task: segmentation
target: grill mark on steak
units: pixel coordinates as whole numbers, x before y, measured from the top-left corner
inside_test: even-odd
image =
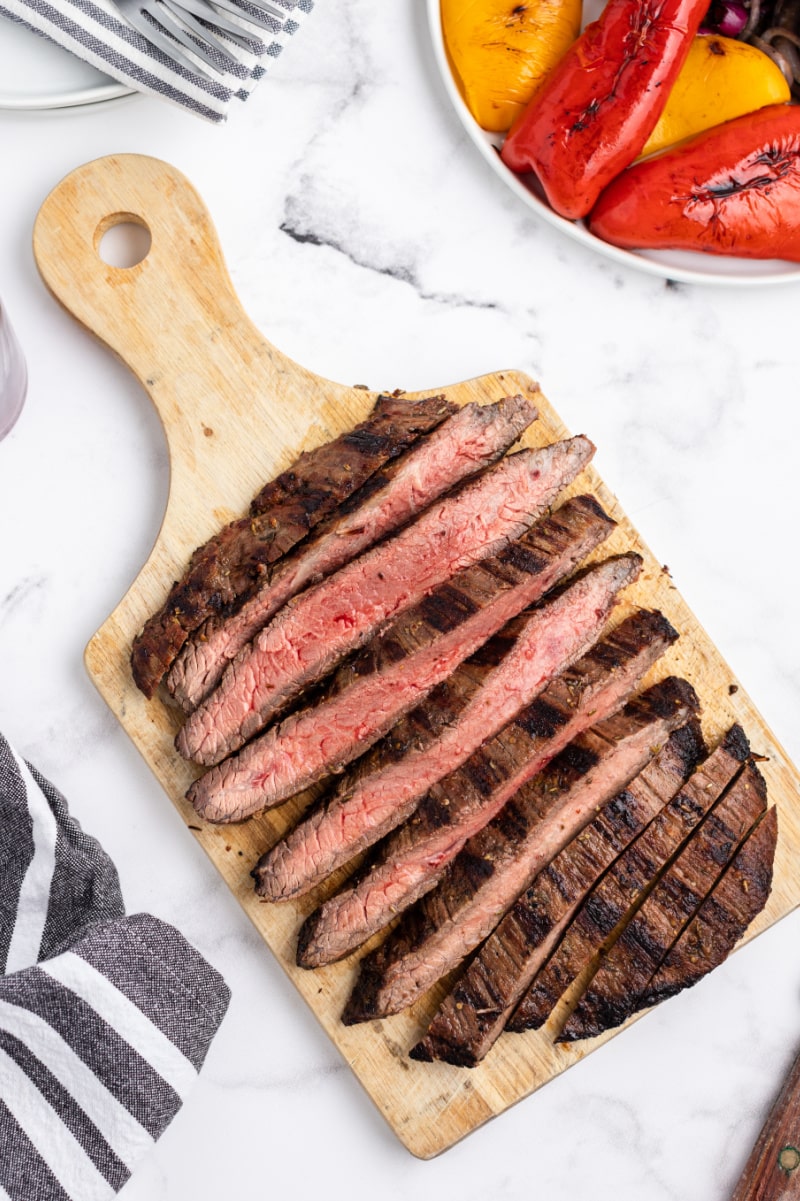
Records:
[[[319,581],[393,531],[407,523],[445,492],[498,460],[537,416],[537,409],[519,394],[488,405],[467,404],[404,454],[376,473],[313,537],[270,570],[235,615],[207,620],[196,637],[187,643],[169,675],[166,686],[188,713],[214,689],[227,666],[287,600],[309,585]]]
[[[558,1041],[573,1041],[594,1036],[619,1025],[640,1008],[639,999],[668,952],[734,856],[739,845],[766,807],[766,784],[752,761],[748,761],[739,776],[705,818],[619,934],[561,1032]]]
[[[425,702],[401,718],[386,737],[349,768],[330,795],[323,795],[300,824],[311,823],[307,840],[296,826],[298,840],[287,848],[294,831],[275,848],[280,857],[284,846],[293,864],[298,850],[297,877],[288,870],[280,872],[287,880],[284,888],[275,873],[263,877],[269,899],[278,901],[301,895],[400,823],[412,811],[424,788],[424,768],[436,775],[439,761],[437,739],[460,720],[469,702],[512,647],[514,640],[507,631],[518,623],[512,622],[457,668],[448,679],[434,689]]]
[[[506,1030],[518,1032],[540,1027],[547,1019],[563,993],[587,967],[632,905],[641,901],[663,865],[677,853],[707,812],[741,771],[750,748],[740,726],[733,726],[722,743],[698,768],[687,783],[614,864],[588,895],[551,957],[537,975],[506,1026]]]
[[[559,512],[539,522],[523,537],[531,549],[524,570],[492,558],[467,569],[400,618],[385,634],[373,640],[340,675],[337,689],[322,703],[293,716],[264,735],[259,743],[258,774],[269,778],[261,793],[261,805],[276,804],[332,770],[337,771],[363,752],[408,711],[423,702],[427,694],[498,629],[546,592],[609,535],[615,524],[583,496],[567,502]],[[269,880],[272,868],[286,851],[285,843],[262,860],[253,875]],[[307,828],[316,843],[319,836],[319,811]],[[333,817],[335,832],[341,837],[341,820]],[[242,794],[237,794],[238,814]]]
[[[461,768],[448,774],[437,744],[429,754],[412,754],[376,773],[377,786],[370,799],[368,778],[361,793],[378,812],[379,821],[395,826],[394,808],[404,796],[414,801],[430,787],[414,816],[385,843],[374,860],[342,891],[328,900],[306,920],[300,935],[298,961],[305,966],[318,966],[344,956],[392,918],[396,896],[409,887],[432,886],[458,848],[458,827],[464,822],[488,820],[517,788],[541,769],[579,733],[622,707],[649,668],[678,636],[660,612],[637,611],[579,661],[550,682],[540,698],[477,751]],[[550,726],[530,717],[543,701],[547,710],[563,713],[566,719],[552,735]],[[499,780],[491,807],[487,807],[480,783],[490,770]],[[416,875],[404,867],[409,859]],[[478,729],[475,741],[484,741]]]
[[[407,661],[378,672],[320,706],[291,717],[245,749],[238,758],[217,768],[211,790],[204,788],[211,772],[190,795],[201,815],[216,820],[237,820],[280,802],[356,756],[388,730],[401,706],[407,711],[452,669],[456,656],[462,658],[492,631],[485,628],[494,615],[489,608],[482,610],[470,628],[445,635]],[[584,651],[596,638],[620,588],[638,574],[641,560],[629,558],[607,561],[573,583],[564,593],[533,612],[511,651],[476,698],[471,719],[485,736],[502,726],[543,687],[549,674]],[[446,741],[461,750],[460,727],[447,734]],[[473,643],[464,647],[465,637],[473,635]]]
[[[474,1067],[484,1058],[503,1030],[509,1016],[562,933],[587,891],[686,781],[705,751],[698,723],[693,722],[672,733],[660,751],[627,786],[602,808],[592,822],[556,856],[512,907],[481,948],[451,992],[445,997],[421,1041],[409,1052],[414,1059],[428,1061],[439,1059],[458,1066]]]
[[[639,997],[636,1008],[643,1009],[670,997],[697,982],[727,957],[751,923],[765,906],[771,890],[777,835],[777,809],[773,806],[752,828],[732,862],[675,943]]]
[[[266,485],[251,503],[249,515],[230,523],[203,545],[196,548],[182,577],[173,583],[163,607],[150,617],[133,642],[131,664],[134,681],[147,697],[151,697],[189,635],[212,614],[226,611],[257,586],[265,569],[285,554],[380,468],[457,409],[440,394],[416,401],[381,395],[367,420],[342,436],[302,454],[288,469]]]
[[[620,713],[579,736],[582,747],[592,753],[568,762],[561,755],[506,803],[504,821],[493,820],[468,841],[435,888],[410,911],[382,945],[362,959],[360,974],[342,1016],[346,1024],[387,1016],[412,1005],[436,981],[459,964],[492,930],[533,878],[593,817],[598,809],[636,775],[673,730],[687,721],[698,709],[697,695],[687,682],[671,678],[658,684]],[[508,814],[514,814],[510,830]]]
[[[637,577],[641,564],[637,555],[608,560],[585,573],[527,621],[512,650],[466,708],[461,719],[444,732],[430,754],[408,758],[394,775],[411,782],[405,797],[418,797],[432,781],[454,771],[487,738],[514,747],[516,762],[529,742],[521,731],[502,729],[558,675],[595,643],[621,589]],[[434,884],[433,871],[443,870],[448,858],[439,851],[432,857],[426,848],[409,863],[393,860],[394,840],[389,841],[385,858],[366,877],[357,877],[348,889],[327,901],[302,929],[297,960],[303,966],[315,966],[346,954]],[[484,800],[495,793],[500,782],[497,765],[488,756],[478,760],[472,773],[473,790]],[[448,796],[442,807],[435,796],[426,806],[427,822],[449,846],[453,841]],[[398,795],[391,787],[373,801],[391,816],[377,815],[382,824],[398,825]],[[428,771],[417,772],[420,757]],[[414,802],[405,799],[404,811]]]
[[[524,450],[510,456],[453,495],[438,501],[407,527],[293,599],[227,669],[217,690],[189,717],[176,742],[180,754],[207,765],[217,762],[260,731],[276,713],[394,618],[465,567],[498,553],[507,543],[521,535],[589,461],[594,449],[588,439],[578,437],[537,450]]]

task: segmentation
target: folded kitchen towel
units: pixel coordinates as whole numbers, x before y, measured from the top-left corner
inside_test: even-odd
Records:
[[[263,77],[269,63],[277,58],[313,7],[314,0],[270,0],[270,4],[283,14],[275,19],[269,18],[270,30],[263,30],[246,21],[249,0],[234,0],[242,13],[242,34],[247,45],[240,47],[220,33],[220,39],[237,62],[235,67],[221,70],[218,78],[208,79],[200,72],[191,70],[157,47],[125,21],[112,0],[0,0],[0,16],[8,17],[59,44],[106,74],[134,89],[173,101],[212,121],[225,120],[232,100],[246,100],[257,81]]]
[[[138,1161],[171,1122],[198,1073],[228,1004],[230,993],[221,977],[174,928],[148,914],[125,915],[116,869],[99,844],[71,818],[62,795],[14,752],[0,735],[0,971],[0,1142],[0,1201],[94,1201],[113,1196],[127,1180]]]

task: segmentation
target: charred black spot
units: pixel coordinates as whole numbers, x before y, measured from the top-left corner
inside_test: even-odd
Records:
[[[694,720],[676,731],[670,736],[670,742],[679,754],[684,773],[688,775],[694,770],[705,756],[706,750],[699,721]]]
[[[419,612],[425,622],[439,632],[444,633],[456,628],[477,611],[479,606],[461,590],[451,584],[445,584],[426,597],[420,604]]]
[[[583,494],[568,502],[569,506],[579,507],[592,514],[600,518],[611,525],[615,524],[597,500],[592,496],[588,494]]]
[[[708,50],[714,55],[723,57],[727,54],[725,48],[722,42],[717,39],[710,39],[708,43]]]
[[[619,909],[601,895],[597,894],[590,894],[585,903],[584,912],[586,922],[593,924],[604,938],[615,928],[620,916]]]
[[[726,752],[738,761],[743,762],[747,759],[750,753],[750,745],[746,735],[742,727],[737,722],[728,731],[725,736],[722,744]]]
[[[504,838],[511,842],[522,841],[528,832],[529,824],[512,799],[503,808],[494,820],[494,826]]]
[[[635,796],[625,788],[608,802],[602,810],[603,815],[616,825],[626,825],[632,827],[637,827],[639,823],[632,817],[636,804]]]
[[[493,862],[479,855],[474,854],[465,848],[461,853],[458,860],[459,872],[477,888],[494,874],[495,868]]]
[[[558,709],[540,697],[539,699],[519,714],[515,720],[515,724],[533,738],[546,739],[553,737],[560,727],[566,724],[570,715]]]
[[[691,684],[679,677],[669,677],[647,690],[634,705],[660,717],[668,718],[678,709],[685,706],[695,713],[700,709],[699,699]]]
[[[366,456],[382,455],[391,447],[391,440],[389,436],[367,429],[355,430],[342,436],[342,442],[344,446]]]
[[[513,634],[501,632],[490,639],[470,658],[470,662],[482,667],[489,667],[496,666],[506,655],[516,640]]]
[[[497,771],[491,760],[478,750],[470,758],[464,766],[465,773],[470,782],[482,796],[488,797],[497,785]]]
[[[640,948],[650,962],[656,964],[660,962],[666,949],[663,943],[651,929],[646,921],[635,918],[627,927],[623,936],[625,941]]]
[[[515,917],[520,929],[524,935],[527,943],[531,947],[538,946],[551,931],[553,923],[547,911],[541,911],[532,903],[525,903],[517,906],[515,910]]]
[[[427,795],[420,809],[426,827],[438,829],[449,825],[452,820],[451,810],[446,793],[434,788]]]
[[[598,755],[586,747],[578,743],[572,743],[564,749],[554,762],[553,767],[560,771],[566,770],[571,774],[579,777],[587,774],[598,762]]]
[[[547,561],[541,556],[529,549],[520,542],[514,542],[504,549],[499,557],[501,562],[509,564],[521,572],[534,576],[540,574],[547,565]]]

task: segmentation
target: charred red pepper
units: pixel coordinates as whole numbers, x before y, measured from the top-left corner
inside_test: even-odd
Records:
[[[708,0],[610,0],[599,19],[586,28],[509,133],[502,150],[503,161],[517,173],[535,172],[553,209],[567,218],[578,218],[588,214],[603,188],[638,156],[656,124],[708,6]]]
[[[625,171],[602,194],[590,218],[590,229],[600,238],[625,248],[684,249],[752,258],[770,258],[800,261],[800,106],[773,105],[707,130],[676,148],[668,150]]]

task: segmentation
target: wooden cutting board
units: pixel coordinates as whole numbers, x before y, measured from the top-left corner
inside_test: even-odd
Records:
[[[40,209],[33,235],[38,269],[57,300],[123,359],[146,389],[163,422],[171,459],[170,493],[165,518],[153,551],[127,595],[88,644],[87,671],[183,816],[189,832],[202,845],[281,964],[401,1140],[416,1156],[432,1157],[549,1080],[611,1036],[561,1047],[552,1042],[552,1028],[502,1038],[481,1066],[472,1071],[411,1061],[406,1056],[438,1002],[431,994],[405,1015],[346,1029],[338,1019],[355,974],[355,958],[313,973],[294,966],[294,941],[299,924],[316,900],[278,906],[257,901],[248,872],[297,811],[297,803],[234,828],[206,826],[182,798],[195,773],[172,748],[178,718],[160,698],[148,703],[133,685],[129,668],[130,643],[150,613],[157,609],[194,548],[224,523],[246,511],[251,495],[299,454],[365,418],[377,394],[325,381],[282,355],[252,325],[234,293],[209,214],[189,182],[171,166],[144,156],[118,155],[81,166],[56,187]],[[800,873],[790,870],[800,851],[800,778],[760,716],[681,598],[668,573],[649,552],[595,472],[588,471],[572,491],[591,490],[621,524],[600,555],[634,548],[644,556],[646,568],[618,611],[621,618],[638,605],[661,608],[683,636],[651,676],[679,673],[694,683],[704,705],[703,728],[711,743],[736,719],[742,723],[763,763],[771,800],[779,806],[779,837],[774,886],[768,906],[747,934],[750,938],[790,911],[800,902]],[[524,441],[537,446],[567,435],[562,422],[528,377],[508,370],[440,389],[452,400],[490,402],[512,393],[535,394],[541,414]],[[142,263],[127,269],[109,267],[99,258],[98,245],[106,229],[125,220],[147,226],[153,245]]]

